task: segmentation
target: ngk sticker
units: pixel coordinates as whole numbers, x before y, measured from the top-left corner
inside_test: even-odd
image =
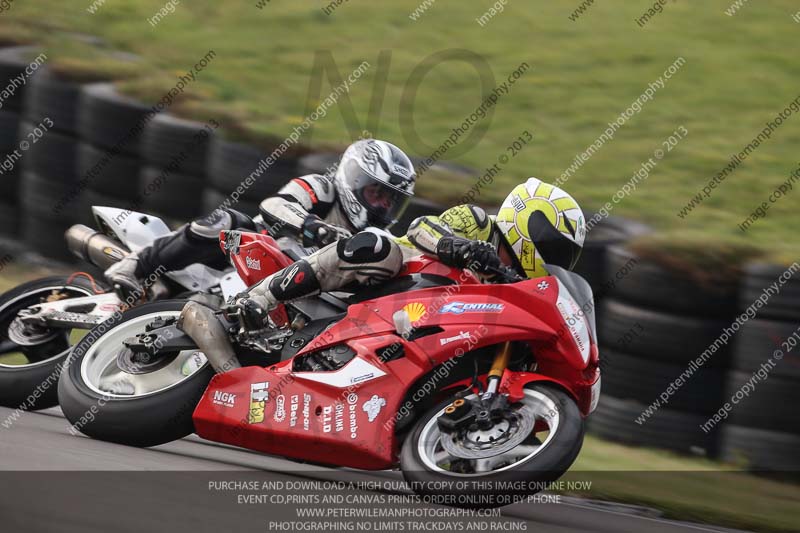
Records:
[[[213,397],[212,403],[218,405],[226,407],[234,407],[236,398],[236,395],[228,392],[219,391],[215,391]]]

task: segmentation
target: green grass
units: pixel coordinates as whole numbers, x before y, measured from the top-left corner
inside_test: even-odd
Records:
[[[579,481],[592,481],[591,489],[576,495],[584,497],[651,506],[662,510],[667,517],[685,520],[691,520],[759,531],[797,531],[797,521],[800,516],[800,486],[766,479],[738,471],[736,467],[709,460],[682,456],[664,451],[622,445],[587,436],[578,459],[564,479]]]
[[[381,49],[392,51],[388,81],[376,136],[393,140],[421,157],[429,154],[400,127],[402,97],[412,70],[432,53],[449,48],[471,49],[485,57],[499,82],[525,60],[533,67],[498,104],[486,136],[456,161],[478,168],[493,164],[523,129],[533,132],[536,140],[506,166],[502,176],[479,197],[482,204],[498,203],[513,184],[532,174],[552,181],[679,55],[687,64],[566,185],[587,211],[602,206],[670,134],[682,124],[690,135],[663,159],[639,189],[614,207],[613,213],[635,217],[679,236],[691,233],[709,242],[723,237],[753,243],[787,260],[798,257],[796,190],[778,203],[744,235],[737,227],[797,165],[796,147],[800,138],[800,116],[791,118],[684,221],[675,215],[689,199],[764,127],[764,123],[798,95],[796,45],[800,26],[791,19],[797,5],[789,0],[749,3],[731,18],[723,14],[731,0],[671,3],[642,29],[635,22],[647,5],[633,2],[597,2],[574,23],[567,17],[580,2],[511,2],[483,28],[474,21],[490,4],[437,2],[415,23],[408,17],[419,1],[347,2],[328,17],[315,1],[271,2],[261,11],[254,2],[181,4],[154,29],[147,23],[164,1],[108,2],[91,16],[82,5],[54,0],[18,2],[0,18],[0,36],[44,42],[55,65],[70,65],[86,77],[89,69],[129,72],[92,59],[98,51],[121,50],[139,55],[137,78],[126,83],[126,91],[149,97],[170,86],[176,73],[184,72],[211,48],[218,55],[190,89],[191,98],[174,110],[202,119],[218,111],[235,118],[248,136],[285,135],[303,119],[315,50],[331,50],[343,76],[365,59],[374,66],[352,89],[350,95],[359,125],[365,127]],[[480,102],[479,78],[473,66],[452,60],[433,69],[420,84],[413,113],[419,136],[428,147],[441,143]],[[337,107],[317,123],[308,141],[315,146],[343,146],[354,138]],[[457,201],[470,183],[421,179],[420,194],[448,202]],[[100,47],[76,41],[76,33],[100,36],[106,43]],[[322,97],[331,89],[325,80]]]

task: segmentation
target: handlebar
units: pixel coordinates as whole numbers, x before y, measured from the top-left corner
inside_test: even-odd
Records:
[[[522,281],[526,279],[518,274],[513,268],[506,266],[501,266],[499,267],[491,267],[487,268],[488,271],[496,275],[494,282],[505,283],[512,283]]]

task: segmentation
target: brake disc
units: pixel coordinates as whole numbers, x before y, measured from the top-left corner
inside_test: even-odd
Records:
[[[482,459],[504,454],[510,451],[519,445],[529,437],[534,428],[535,418],[522,409],[513,413],[507,418],[501,420],[487,430],[463,430],[451,433],[441,432],[441,445],[450,455],[464,459]]]
[[[7,331],[9,340],[20,346],[36,346],[57,338],[59,334],[63,334],[63,331],[55,330],[44,328],[34,328],[26,324],[18,317],[13,320],[9,326]]]

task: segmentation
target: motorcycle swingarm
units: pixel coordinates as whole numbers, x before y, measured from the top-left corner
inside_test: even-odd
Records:
[[[71,298],[36,304],[20,311],[18,315],[19,320],[25,324],[56,328],[91,329],[112,316],[120,307],[122,303],[115,293],[104,293],[77,298]]]
[[[155,327],[149,328],[146,332],[124,340],[123,344],[134,353],[147,354],[154,357],[160,353],[172,353],[187,350],[193,350],[197,349],[196,343],[185,333],[178,328],[174,320],[172,321],[162,321],[162,324],[154,323]]]

